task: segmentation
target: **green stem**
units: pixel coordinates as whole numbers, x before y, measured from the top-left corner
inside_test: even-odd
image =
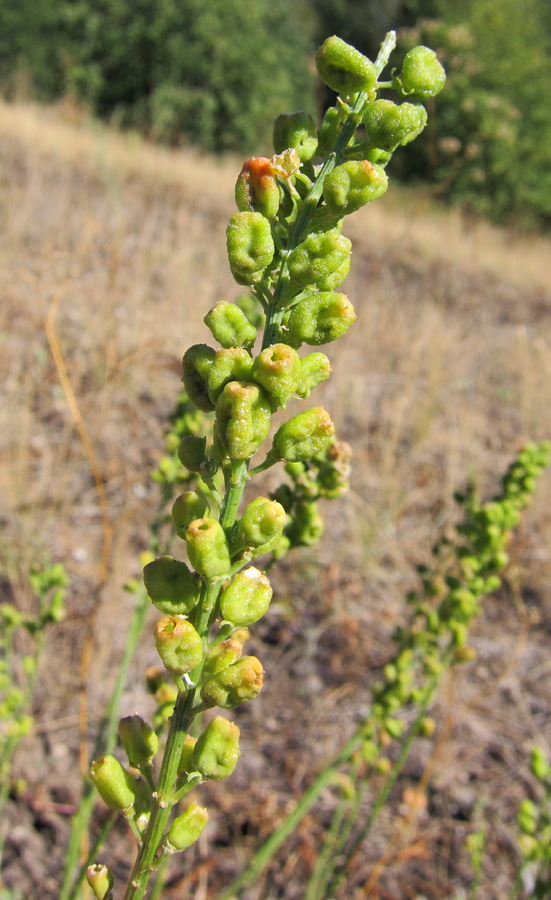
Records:
[[[197,712],[193,705],[196,689],[192,688],[188,691],[179,693],[170,722],[168,734],[147,831],[140,848],[123,900],[143,900],[149,881],[157,865],[157,856],[175,800],[174,788],[177,778],[183,743]],[[234,523],[247,479],[247,460],[233,461],[221,512],[220,523],[225,530],[230,530]],[[194,623],[206,650],[209,630],[222,584],[218,581],[204,584]],[[203,662],[189,674],[194,684],[200,683]]]
[[[156,858],[172,808],[172,793],[178,772],[178,767],[184,741],[193,719],[192,708],[195,691],[193,689],[188,692],[179,694],[172,715],[156,793],[153,798],[153,804],[149,824],[124,896],[124,900],[141,900],[147,889],[148,882],[155,867]]]
[[[427,686],[424,697],[419,708],[415,719],[405,739],[401,745],[399,754],[376,799],[364,824],[346,851],[345,859],[337,866],[335,856],[332,872],[325,882],[328,887],[327,895],[322,892],[319,897],[334,895],[343,880],[347,866],[359,847],[368,835],[379,813],[385,805],[390,793],[401,773],[409,755],[412,745],[420,730],[424,718],[433,698],[437,685],[437,678]],[[343,830],[337,851],[338,854],[344,846],[352,830],[356,820],[363,791],[360,791],[357,800],[357,808],[354,817]]]
[[[359,92],[352,108],[344,122],[343,127],[335,145],[334,152],[330,154],[323,164],[314,183],[304,199],[290,232],[286,250],[282,253],[282,261],[278,279],[268,311],[262,349],[272,345],[279,340],[281,323],[285,309],[283,302],[289,282],[289,277],[287,259],[289,254],[301,241],[322,196],[324,180],[340,161],[341,157],[360,122],[360,114],[369,98],[367,92]],[[375,63],[377,77],[386,65],[389,57],[396,44],[396,34],[392,31],[386,35]]]
[[[330,828],[327,834],[322,851],[319,856],[312,874],[310,878],[304,900],[317,900],[321,895],[321,885],[324,884],[324,878],[326,867],[330,860],[334,858],[339,835],[345,815],[347,807],[350,801],[344,792],[334,813]],[[353,784],[356,782],[359,772],[359,763],[356,763],[353,772],[350,777]]]
[[[136,599],[123,654],[118,670],[116,681],[94,744],[93,759],[102,753],[110,754],[116,746],[119,714],[122,695],[126,684],[129,668],[149,611],[151,607],[150,601],[144,586],[141,584],[136,593]],[[73,876],[79,860],[82,838],[91,821],[97,792],[88,776],[84,782],[78,810],[73,818],[70,837],[65,860],[64,877],[58,900],[74,900],[86,873],[82,866],[73,884]],[[153,553],[168,551],[169,541],[161,549],[159,541],[159,532],[165,517],[166,498],[164,492],[154,521],[151,527],[151,535],[148,550]],[[116,819],[113,819],[105,834],[104,839],[111,830]]]

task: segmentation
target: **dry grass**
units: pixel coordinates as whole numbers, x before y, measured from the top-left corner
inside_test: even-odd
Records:
[[[120,590],[126,577],[138,574],[137,551],[143,548],[156,493],[148,475],[162,451],[162,429],[178,395],[180,355],[189,344],[208,339],[201,318],[216,300],[238,295],[225,262],[225,229],[238,162],[217,163],[185,152],[171,153],[84,123],[67,108],[55,111],[3,105],[0,120],[0,265],[3,404],[0,409],[1,548],[4,589],[24,605],[30,602],[25,576],[31,563],[45,553],[65,563],[73,580],[68,621],[51,635],[36,698],[39,733],[22,748],[17,764],[29,787],[9,810],[16,817],[6,856],[5,882],[28,896],[55,897],[69,809],[78,795],[78,701],[81,647],[92,620],[95,647],[87,680],[90,736],[106,700],[131,611],[131,597]],[[347,289],[359,313],[355,328],[332,352],[334,378],[317,393],[356,452],[352,491],[343,503],[328,507],[327,534],[319,550],[286,562],[271,616],[254,642],[269,674],[262,699],[237,713],[244,726],[246,763],[212,798],[210,893],[227,880],[251,847],[277,824],[368,702],[368,687],[391,651],[389,632],[404,616],[404,593],[414,583],[413,564],[424,559],[435,537],[453,516],[452,491],[471,475],[490,493],[510,458],[525,440],[549,437],[551,417],[551,291],[548,281],[549,241],[510,236],[432,207],[424,197],[394,189],[387,198],[353,217],[349,230],[356,250]],[[490,823],[490,851],[480,898],[505,898],[514,858],[510,835],[515,804],[532,785],[525,761],[534,738],[551,744],[548,636],[551,619],[551,479],[546,476],[517,542],[505,586],[487,605],[473,636],[479,659],[448,682],[439,700],[439,727],[445,734],[436,754],[427,809],[396,797],[357,865],[348,896],[451,898],[469,882],[469,870],[460,841],[481,815]],[[246,900],[299,899],[333,800],[328,793],[269,878],[250,891]],[[56,305],[55,334],[105,491],[110,546],[93,473],[50,350],[44,326],[53,301]],[[124,713],[147,709],[140,676],[156,657],[147,634],[124,703]],[[419,783],[432,755],[429,743],[416,749],[401,789]],[[184,864],[203,899],[205,845]],[[385,852],[385,868],[369,895],[358,891]],[[130,845],[121,829],[114,866],[121,874]],[[183,895],[178,865],[166,897]]]

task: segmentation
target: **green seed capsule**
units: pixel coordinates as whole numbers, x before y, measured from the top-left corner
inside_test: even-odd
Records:
[[[189,734],[187,734],[182,747],[182,751],[178,768],[178,773],[183,772],[189,772],[193,770],[192,761],[195,746],[197,742],[196,738]]]
[[[288,268],[292,279],[300,285],[317,285],[323,282],[343,267],[350,259],[351,244],[350,240],[342,236],[336,228],[326,232],[311,234],[290,253],[288,260]]]
[[[130,765],[135,768],[139,768],[149,762],[157,754],[159,747],[159,740],[155,731],[138,715],[131,715],[120,720],[118,731],[119,736],[128,758]]]
[[[317,289],[321,291],[333,291],[343,283],[349,275],[351,262],[350,256],[348,256],[330,275],[323,279],[318,281],[316,285]]]
[[[206,727],[197,741],[192,759],[192,765],[208,780],[221,780],[231,775],[234,770],[240,755],[239,744],[240,732],[238,726],[221,716],[216,716]]]
[[[421,133],[427,122],[427,114],[424,106],[408,103],[396,104],[389,100],[379,99],[368,105],[364,114],[363,119],[367,134],[374,146],[385,151],[393,151],[400,145],[404,145],[412,141]]]
[[[330,361],[324,353],[316,352],[308,355],[300,360],[301,368],[301,376],[296,392],[297,396],[304,399],[309,396],[312,389],[329,378],[331,372]]]
[[[204,516],[208,508],[208,504],[204,495],[196,491],[187,491],[178,497],[175,501],[172,507],[171,514],[176,530],[177,535],[184,540],[185,538],[188,526],[193,521]]]
[[[250,355],[245,349],[235,347],[217,351],[214,361],[209,371],[207,387],[210,399],[215,405],[226,384],[232,381],[248,382],[252,379],[252,371],[253,361]]]
[[[236,205],[240,211],[253,211],[261,214],[267,219],[273,219],[278,211],[280,203],[280,193],[271,160],[263,157],[249,159],[245,162],[236,183],[235,192]]]
[[[550,775],[550,769],[544,752],[541,747],[533,746],[531,753],[531,771],[537,779],[543,782]]]
[[[251,348],[256,338],[256,330],[238,305],[224,301],[219,301],[207,314],[203,320],[211,331],[214,337],[223,348],[232,348],[236,347]]]
[[[216,403],[216,435],[223,449],[232,460],[248,459],[254,454],[269,433],[271,417],[271,406],[269,398],[258,385],[236,381],[232,381],[225,386]]]
[[[217,578],[226,575],[231,567],[230,553],[225,533],[220,523],[213,519],[204,517],[191,522],[186,533],[186,540],[189,559],[196,571],[201,575],[208,578]]]
[[[264,670],[259,660],[253,656],[245,656],[232,665],[222,670],[202,684],[201,695],[205,704],[212,707],[216,706],[226,709],[232,709],[244,702],[254,699],[262,689]]]
[[[302,110],[292,114],[282,114],[275,119],[273,129],[273,144],[276,154],[283,153],[287,148],[295,149],[301,162],[309,161],[316,153],[318,142],[314,120],[310,115]]]
[[[169,832],[167,840],[167,844],[168,850],[181,851],[186,849],[197,841],[209,821],[209,815],[207,809],[199,806],[198,802],[192,802],[186,809],[184,813],[174,819]]]
[[[291,462],[303,461],[309,459],[326,447],[334,433],[335,428],[326,410],[321,407],[317,407],[305,411],[295,416],[281,426],[274,436],[273,445],[273,451],[278,458]]]
[[[281,535],[286,519],[286,514],[284,508],[279,502],[263,497],[257,497],[247,506],[238,524],[239,536],[242,542],[249,548],[258,548],[263,547]]]
[[[208,654],[203,667],[203,679],[209,678],[236,662],[241,657],[243,646],[240,641],[230,638],[209,649]]]
[[[208,371],[214,360],[215,354],[214,349],[202,344],[190,346],[183,358],[183,368],[182,381],[192,403],[203,412],[209,412],[213,410],[214,406],[208,397],[207,384]]]
[[[90,776],[97,790],[105,804],[111,809],[121,811],[129,810],[134,804],[136,796],[136,784],[135,780],[116,758],[111,755],[106,755],[93,762],[90,771]]]
[[[313,501],[305,500],[296,504],[291,526],[288,530],[288,535],[293,546],[313,546],[318,543],[322,536],[324,531],[324,522],[322,517],[319,513],[317,504]]]
[[[377,72],[374,64],[353,47],[335,35],[326,39],[317,52],[316,57],[316,65],[321,79],[331,88],[338,93],[348,94],[359,91],[368,91],[375,87],[377,80]]]
[[[346,162],[336,167],[324,180],[323,195],[329,211],[340,216],[348,215],[376,199],[386,192],[388,185],[388,176],[383,168],[366,160]]]
[[[202,661],[202,644],[200,636],[192,625],[182,616],[166,616],[160,619],[155,626],[154,634],[157,650],[166,669],[174,675],[183,675],[191,671]]]
[[[183,466],[190,472],[198,473],[202,464],[206,461],[206,437],[201,437],[193,435],[185,435],[180,442],[178,448],[178,457]]]
[[[319,147],[326,152],[331,152],[334,148],[343,126],[344,110],[340,107],[329,107],[326,111],[317,133],[318,137]]]
[[[287,402],[295,392],[301,378],[301,365],[299,357],[295,350],[286,344],[279,343],[264,349],[254,361],[252,368],[252,379],[265,390],[271,401],[272,409],[285,408]]]
[[[162,612],[175,615],[189,613],[194,607],[199,599],[200,585],[198,578],[192,574],[185,563],[174,559],[169,556],[163,556],[147,564],[143,571],[144,584],[147,592],[153,604]]]
[[[443,88],[446,80],[445,70],[438,60],[435,52],[429,48],[420,45],[409,51],[406,55],[398,81],[405,94],[413,94],[416,98],[423,99],[436,96]]]
[[[236,281],[241,284],[252,284],[261,279],[263,270],[271,263],[275,250],[269,221],[260,212],[247,212],[241,211],[231,217],[227,230],[227,251],[231,269]]]
[[[262,572],[251,566],[236,575],[231,583],[224,590],[220,599],[220,607],[222,618],[238,626],[247,626],[254,623],[264,616],[268,609],[273,593],[269,580]]]
[[[302,342],[315,346],[325,344],[333,341],[344,335],[356,318],[353,307],[345,293],[321,292],[314,294],[310,294],[303,298],[292,310],[287,323],[289,339],[299,347]]]
[[[92,891],[96,900],[103,900],[111,890],[114,884],[114,876],[106,865],[98,864],[88,866],[86,874],[86,880]]]

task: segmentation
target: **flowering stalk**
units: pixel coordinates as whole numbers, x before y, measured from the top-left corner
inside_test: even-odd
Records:
[[[336,105],[327,111],[319,130],[304,111],[278,117],[274,126],[274,156],[247,160],[238,178],[235,193],[237,209],[227,228],[228,260],[236,282],[249,288],[266,317],[259,353],[253,354],[259,330],[240,304],[218,303],[204,320],[219,348],[197,343],[183,357],[183,381],[189,399],[200,412],[213,415],[212,434],[182,439],[178,453],[183,465],[198,475],[196,489],[180,495],[171,512],[177,535],[186,543],[187,563],[164,556],[147,563],[143,580],[151,600],[164,615],[154,630],[158,653],[174,684],[176,696],[159,773],[155,776],[153,731],[141,719],[123,727],[121,735],[133,774],[110,755],[94,761],[91,774],[104,801],[124,815],[139,843],[138,855],[125,892],[125,900],[142,900],[153,872],[169,855],[191,845],[206,825],[209,813],[192,802],[171,821],[173,810],[184,796],[204,780],[228,777],[239,758],[239,730],[226,716],[215,715],[195,742],[189,731],[196,717],[206,709],[230,710],[256,696],[262,688],[263,668],[258,658],[242,654],[247,629],[267,611],[272,591],[265,573],[250,563],[268,554],[277,559],[294,546],[315,543],[323,529],[316,502],[319,497],[338,497],[346,488],[349,449],[334,440],[334,425],[325,409],[315,405],[283,421],[276,430],[265,458],[253,467],[250,462],[272,431],[272,419],[294,397],[305,399],[330,374],[329,359],[317,348],[342,337],[357,318],[349,298],[338,290],[349,273],[351,242],[341,234],[343,218],[385,193],[389,181],[385,169],[395,149],[418,136],[428,117],[420,101],[437,94],[446,76],[432,51],[417,47],[406,56],[400,77],[392,73],[392,88],[404,103],[378,99],[379,79],[396,40],[390,32],[375,63],[335,36],[324,42],[315,59],[322,79],[339,94]],[[282,461],[292,482],[272,497],[257,497],[241,511],[243,493],[251,477]],[[316,349],[300,356],[303,345]]]

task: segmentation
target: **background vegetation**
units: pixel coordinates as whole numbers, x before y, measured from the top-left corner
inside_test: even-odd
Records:
[[[158,141],[193,144],[218,153],[229,150],[250,153],[268,147],[271,122],[278,111],[306,107],[310,112],[324,103],[323,96],[313,96],[312,64],[314,48],[329,34],[336,33],[373,57],[386,30],[392,27],[402,29],[402,50],[421,39],[437,49],[449,72],[448,86],[435,102],[427,131],[394,168],[403,180],[430,182],[438,194],[458,202],[469,212],[484,213],[499,222],[548,227],[551,223],[551,22],[548,0],[468,0],[460,4],[447,0],[275,0],[208,0],[44,0],[38,5],[28,0],[0,0],[0,81],[7,97],[17,95],[23,87],[39,99],[50,100],[70,94],[96,115],[137,128]]]
[[[10,793],[2,880],[5,898],[57,900],[71,817],[80,792],[79,759],[84,770],[116,673],[135,601],[121,586],[140,575],[139,553],[146,547],[159,496],[150,474],[164,454],[163,432],[179,393],[182,350],[208,337],[201,319],[219,298],[233,300],[240,293],[225,262],[225,227],[233,206],[236,160],[209,160],[88,125],[64,106],[58,111],[14,104],[0,107],[0,317],[2,404],[0,411],[0,597],[32,610],[29,568],[46,555],[68,569],[67,618],[48,632],[32,709],[36,725],[17,750]],[[272,609],[248,646],[264,660],[267,684],[258,700],[237,710],[245,759],[231,778],[207,789],[211,821],[205,840],[170,869],[166,900],[188,893],[210,898],[226,887],[256,846],[274,830],[368,708],[373,687],[393,652],[392,632],[410,616],[405,593],[418,585],[414,565],[430,560],[430,548],[458,513],[451,495],[472,475],[486,498],[497,489],[499,475],[526,440],[548,438],[551,418],[551,301],[548,239],[512,237],[479,221],[466,230],[460,214],[432,207],[425,196],[392,185],[384,199],[356,214],[347,227],[355,248],[347,287],[359,319],[332,357],[333,376],[316,394],[354,450],[351,491],[343,500],[325,505],[326,534],[318,548],[297,552],[270,573],[276,591]],[[539,483],[535,501],[511,547],[503,588],[488,600],[470,638],[478,658],[449,674],[435,707],[436,735],[419,743],[369,841],[355,860],[342,897],[441,900],[466,895],[473,877],[464,839],[484,826],[488,839],[478,900],[503,900],[518,864],[515,817],[521,799],[541,796],[528,764],[532,743],[551,748],[549,632],[551,624],[551,474]],[[300,900],[339,797],[339,784],[330,788],[245,899],[274,896]],[[153,609],[122,700],[122,713],[151,715],[155,704],[144,692],[144,671],[158,661],[151,634],[156,615]],[[123,822],[110,839],[104,856],[122,881],[134,848]],[[50,349],[48,337],[55,337],[73,397],[66,393]],[[105,808],[98,802],[92,834],[104,823]],[[375,778],[364,801],[366,812],[380,784]],[[277,485],[268,471],[265,490]]]
[[[386,197],[351,221],[355,250],[348,286],[359,320],[333,361],[334,376],[318,395],[355,451],[351,494],[332,507],[321,547],[290,559],[273,579],[277,600],[254,640],[267,667],[266,688],[254,708],[239,710],[246,762],[226,784],[211,787],[212,821],[204,841],[170,872],[166,896],[215,897],[285,816],[370,703],[372,688],[393,651],[390,635],[407,618],[406,592],[417,585],[415,568],[456,515],[452,495],[472,475],[485,497],[496,490],[498,476],[526,440],[548,438],[551,418],[551,303],[548,237],[519,235],[517,224],[549,225],[549,7],[543,0],[525,0],[522,15],[509,0],[454,3],[282,2],[94,2],[0,0],[0,72],[9,105],[0,104],[0,377],[4,390],[0,414],[0,598],[32,610],[29,569],[46,557],[64,563],[69,577],[66,621],[51,628],[36,683],[33,732],[20,745],[10,786],[0,898],[58,897],[60,872],[86,760],[112,687],[134,602],[123,583],[141,575],[138,554],[144,549],[159,495],[150,474],[163,455],[163,431],[180,389],[181,351],[206,338],[201,318],[218,299],[234,300],[238,291],[225,264],[225,232],[239,163],[196,150],[267,151],[272,112],[305,105],[314,45],[335,30],[373,55],[383,32],[396,24],[437,45],[451,76],[437,101],[436,124],[419,153],[412,144],[398,174],[411,185],[428,176],[436,193],[460,203],[462,213],[433,206],[425,194],[393,184]],[[506,897],[518,862],[515,818],[520,800],[542,796],[528,763],[532,743],[551,748],[549,634],[551,627],[551,480],[546,474],[520,534],[515,538],[503,587],[487,603],[471,637],[478,658],[449,676],[437,702],[435,739],[420,741],[371,838],[355,861],[345,895],[356,900],[466,897],[474,880],[465,839],[484,828],[487,846],[477,900]],[[246,899],[270,896],[301,899],[338,798],[338,784],[328,791]],[[158,660],[147,628],[123,701],[123,714],[145,709],[143,673]],[[120,826],[109,841],[108,860],[122,876],[133,849],[128,833]],[[144,133],[123,135],[89,120],[88,111]],[[505,232],[463,213],[473,210],[514,226]],[[48,341],[54,336],[66,375],[63,384]],[[65,99],[55,111],[19,101]],[[325,98],[310,94],[311,109],[321,109]],[[177,145],[154,147],[149,137]],[[93,833],[104,821],[98,806]]]

